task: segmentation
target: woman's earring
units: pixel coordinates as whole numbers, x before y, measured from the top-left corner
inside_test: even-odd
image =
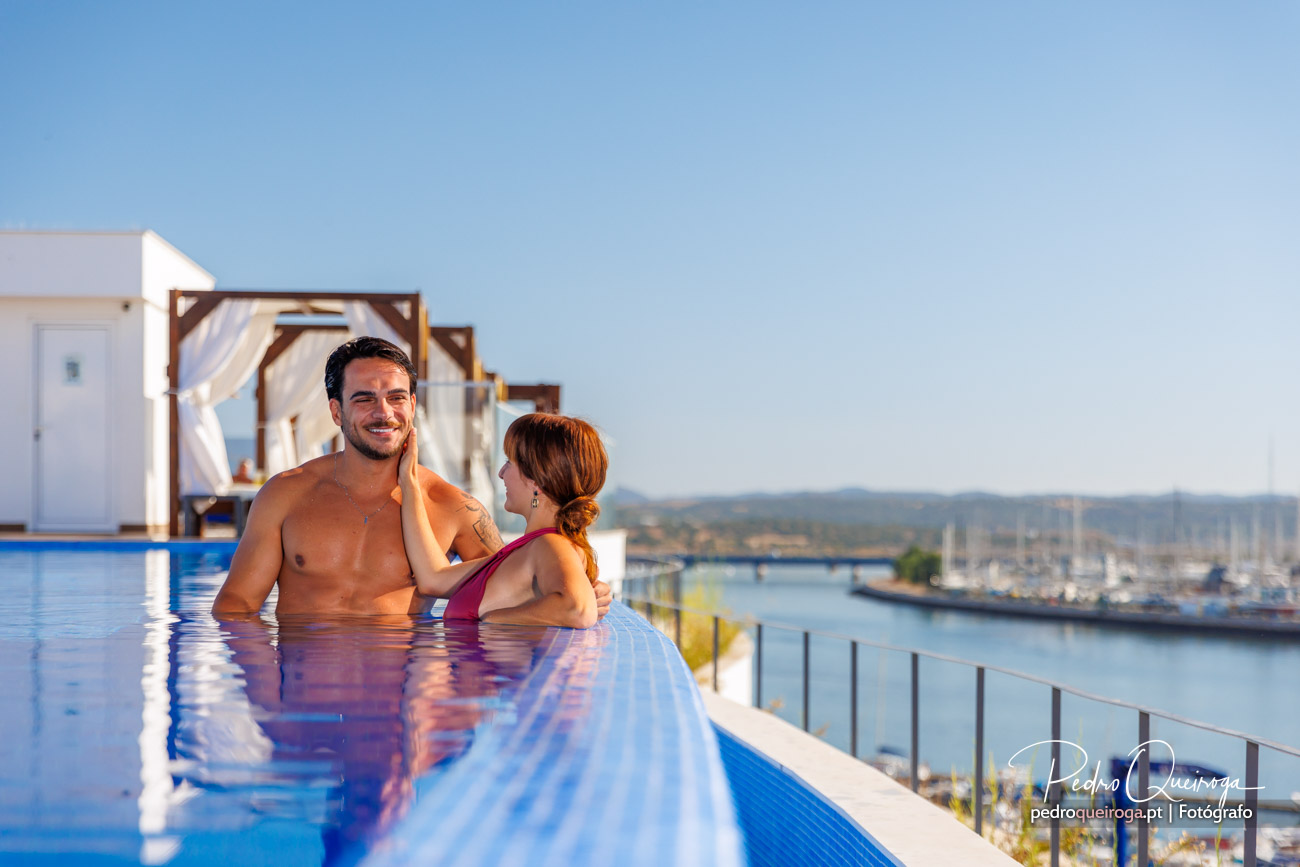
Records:
[[[535,489],[533,497],[530,504],[533,509],[537,508],[539,504],[538,495],[538,491]]]

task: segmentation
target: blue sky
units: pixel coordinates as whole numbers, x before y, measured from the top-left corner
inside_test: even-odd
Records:
[[[484,362],[513,381],[561,381],[567,411],[591,417],[614,439],[614,482],[658,495],[839,488],[1111,493],[1183,490],[1234,493],[1266,489],[1268,439],[1275,441],[1278,490],[1300,489],[1300,433],[1295,332],[1300,319],[1300,63],[1300,7],[1292,3],[609,3],[250,4],[0,3],[0,225],[10,228],[154,229],[231,287],[421,289],[437,323],[475,325]]]

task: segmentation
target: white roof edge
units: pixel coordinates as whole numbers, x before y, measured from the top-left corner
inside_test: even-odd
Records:
[[[59,235],[82,236],[137,236],[142,237],[149,236],[159,242],[215,283],[216,278],[188,256],[151,229],[99,230],[24,229],[23,229],[0,228],[0,234],[9,235]]]
[[[0,234],[11,234],[34,235],[40,234],[49,235],[113,235],[117,236],[136,235],[142,236],[146,233],[152,234],[151,230],[143,229],[115,230],[71,230],[49,229],[26,229],[0,228]]]
[[[152,230],[146,229],[141,232],[142,236],[149,236],[161,243],[203,274],[215,284],[216,278],[169,242]]]

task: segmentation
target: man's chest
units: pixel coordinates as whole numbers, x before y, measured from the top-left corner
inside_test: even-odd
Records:
[[[282,524],[282,545],[286,569],[304,574],[339,576],[354,575],[391,578],[406,582],[411,574],[402,540],[400,508],[396,502],[369,514],[361,514],[351,503],[335,501],[291,516]]]

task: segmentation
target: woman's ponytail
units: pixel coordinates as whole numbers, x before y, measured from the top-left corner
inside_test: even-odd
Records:
[[[589,580],[594,582],[598,574],[596,556],[587,536],[587,528],[598,519],[601,509],[593,496],[578,496],[560,508],[557,513],[557,526],[561,533],[581,549],[584,554],[586,562],[586,573]]]

